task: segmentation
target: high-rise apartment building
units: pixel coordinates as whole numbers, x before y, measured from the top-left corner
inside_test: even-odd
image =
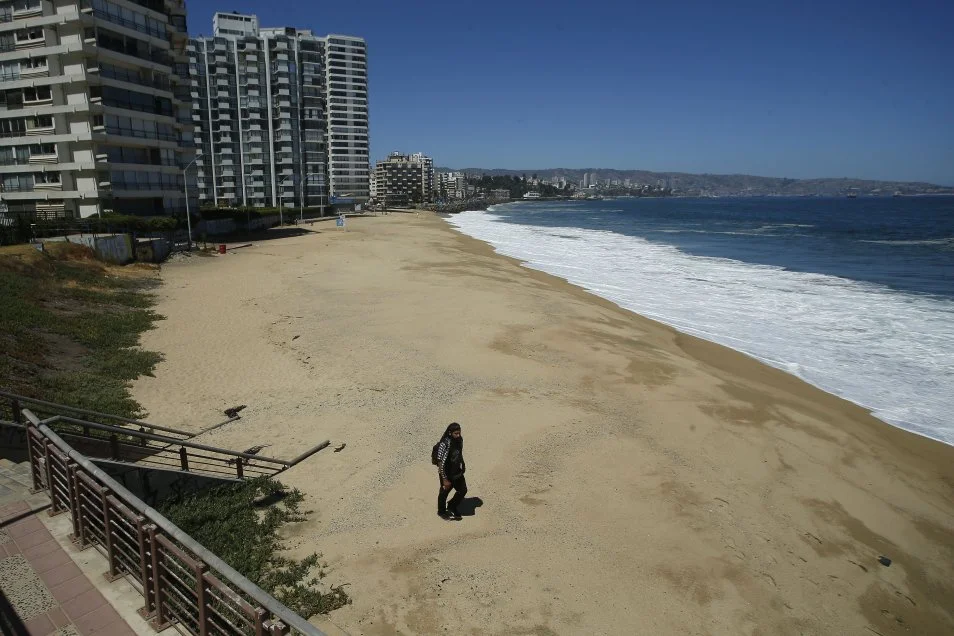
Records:
[[[324,38],[326,57],[326,81],[328,149],[330,183],[330,191],[333,196],[348,197],[365,200],[370,196],[369,183],[369,139],[368,116],[367,56],[365,40],[356,37],[339,35],[330,35]]]
[[[377,162],[375,169],[375,181],[376,189],[373,195],[376,200],[385,204],[398,205],[409,203],[418,203],[431,201],[433,197],[434,173],[432,159],[420,153],[409,155],[393,152],[385,160]]]
[[[192,160],[192,132],[186,51],[187,37],[184,0],[0,0],[0,198],[10,214],[34,215],[39,218],[84,217],[110,212],[147,215],[178,214],[186,210],[182,169]]]
[[[368,130],[366,54],[364,40],[348,36],[315,36],[310,30],[291,28],[260,28],[255,15],[217,13],[213,18],[213,37],[191,39],[188,45],[192,75],[192,109],[196,133],[199,198],[204,204],[264,207],[324,206],[336,197],[368,198]]]

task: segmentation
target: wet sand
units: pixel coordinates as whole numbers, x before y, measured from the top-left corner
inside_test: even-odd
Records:
[[[137,380],[133,392],[156,423],[198,430],[220,421],[223,408],[247,403],[242,418],[199,439],[238,450],[268,442],[263,454],[288,459],[325,438],[346,446],[339,454],[326,449],[284,474],[281,480],[306,492],[310,520],[288,530],[289,544],[297,555],[318,549],[330,566],[330,583],[345,583],[355,602],[328,617],[348,633],[609,634],[954,634],[954,448],[892,428],[856,406],[727,348],[688,336],[611,304],[557,278],[524,268],[427,213],[349,219],[346,233],[325,222],[302,236],[262,241],[219,257],[195,258],[163,266],[158,311],[166,317],[142,344],[165,355],[154,377]],[[436,518],[437,481],[429,450],[450,420],[463,424],[470,491],[460,523]],[[889,568],[877,563],[879,554],[894,560]]]

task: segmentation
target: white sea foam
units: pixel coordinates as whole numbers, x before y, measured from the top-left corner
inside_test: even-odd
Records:
[[[625,308],[660,321],[683,331],[739,350],[871,410],[878,417],[897,426],[954,445],[954,319],[954,301],[896,291],[881,286],[826,275],[788,271],[778,267],[755,265],[728,259],[690,256],[675,248],[612,232],[568,227],[537,227],[500,222],[493,212],[464,212],[448,220],[464,233],[488,242],[503,254],[522,260],[530,267],[557,275]]]
[[[949,237],[947,238],[916,240],[861,240],[861,242],[867,243],[891,245],[940,245],[954,247],[954,237]]]

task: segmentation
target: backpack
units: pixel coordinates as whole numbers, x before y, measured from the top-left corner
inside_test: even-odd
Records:
[[[433,446],[431,456],[431,460],[433,465],[439,465],[438,457],[438,453],[440,445],[443,440],[443,438]]]

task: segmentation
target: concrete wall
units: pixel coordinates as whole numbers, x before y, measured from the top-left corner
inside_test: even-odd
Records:
[[[196,232],[199,237],[204,233],[210,235],[226,234],[236,231],[236,223],[231,219],[216,219],[212,220],[206,220],[199,222]]]
[[[271,227],[277,225],[280,221],[280,215],[276,214],[277,215],[253,218],[252,217],[250,224],[250,229],[262,229]],[[290,212],[285,215],[285,219],[289,221],[293,218],[297,219],[297,214]]]
[[[69,242],[84,245],[93,249],[99,259],[112,263],[123,264],[131,262],[134,258],[134,250],[132,244],[131,236],[127,234],[76,234],[65,237]]]
[[[135,247],[135,252],[136,260],[140,262],[148,262],[159,263],[165,260],[171,252],[172,246],[171,242],[167,239],[155,238],[149,239],[137,239]]]
[[[237,222],[232,219],[209,219],[201,221],[194,229],[195,235],[200,236],[204,233],[208,236],[212,236],[237,232],[245,230],[246,221],[242,218]],[[272,216],[251,216],[249,224],[249,229],[254,230],[268,228],[277,225],[280,220],[280,215],[276,214]],[[289,208],[284,214],[286,221],[299,218],[297,209]]]

